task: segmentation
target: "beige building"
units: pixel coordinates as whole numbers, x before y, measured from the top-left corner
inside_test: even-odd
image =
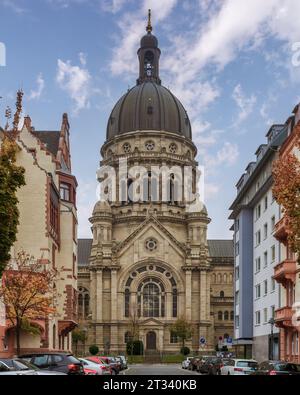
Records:
[[[32,127],[30,118],[26,117],[22,130],[16,134],[14,138],[20,149],[17,155],[17,165],[24,167],[26,185],[18,191],[19,209],[20,214],[17,238],[11,252],[12,260],[19,252],[24,251],[38,259],[42,260],[46,267],[57,269],[59,273],[54,288],[55,303],[57,308],[57,314],[40,325],[41,333],[39,337],[23,332],[21,336],[21,344],[22,352],[37,351],[43,349],[49,350],[56,349],[71,350],[71,331],[76,327],[77,301],[77,245],[76,178],[72,175],[69,136],[70,127],[66,113],[64,114],[60,131],[37,131]],[[14,328],[8,320],[5,326],[0,327],[2,338],[0,345],[0,356],[8,356],[15,353],[15,343]],[[3,130],[1,136],[5,136]]]
[[[131,335],[130,328],[133,318],[138,321],[139,337],[143,342],[146,351],[178,352],[180,345],[170,332],[171,325],[180,317],[184,317],[194,328],[193,338],[187,345],[196,351],[201,350],[200,338],[206,339],[205,350],[214,350],[221,336],[233,334],[233,252],[232,242],[212,242],[212,257],[207,240],[207,227],[210,221],[205,207],[199,203],[193,210],[185,197],[181,196],[182,189],[174,170],[175,166],[184,173],[184,181],[189,183],[188,191],[196,194],[197,149],[192,140],[191,125],[187,114],[181,103],[169,90],[162,86],[159,74],[160,51],[149,20],[146,34],[142,39],[138,53],[140,73],[136,86],[127,92],[116,104],[108,120],[107,138],[101,150],[102,160],[100,164],[101,177],[110,182],[113,176],[105,177],[108,166],[114,170],[120,182],[106,187],[106,191],[113,192],[115,185],[116,200],[110,195],[109,201],[100,201],[96,204],[90,219],[93,239],[82,241],[82,263],[79,267],[79,311],[83,326],[88,332],[87,344],[96,344],[102,350],[113,352],[124,351]],[[159,173],[161,166],[170,169],[167,182]],[[141,169],[135,171],[137,166],[144,167],[143,180],[136,189],[136,180],[141,177]],[[188,179],[183,170],[191,167],[192,178]],[[126,160],[128,168],[124,170],[119,160]],[[132,190],[141,195],[138,200],[131,196]]]

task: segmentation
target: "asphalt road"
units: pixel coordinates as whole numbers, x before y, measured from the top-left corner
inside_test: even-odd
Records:
[[[186,376],[195,375],[199,375],[199,373],[194,372],[187,370],[182,369],[179,364],[143,364],[139,365],[129,365],[129,368],[127,370],[120,373],[122,375],[143,375],[141,376],[148,375],[159,375],[163,376],[172,375],[177,376],[182,375]]]

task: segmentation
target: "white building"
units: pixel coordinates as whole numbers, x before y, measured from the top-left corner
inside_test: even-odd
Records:
[[[277,156],[277,150],[286,138],[287,134],[287,125],[273,125],[267,135],[267,144],[261,145],[256,152],[256,161],[249,163],[244,173],[237,184],[237,196],[231,207],[232,213],[230,218],[234,220],[235,268],[235,343],[239,355],[245,357],[253,357],[259,361],[278,358],[279,333],[277,328],[273,327],[273,336],[271,335],[272,329],[270,321],[274,316],[275,311],[279,306],[279,288],[273,279],[274,268],[280,261],[280,247],[273,235],[275,225],[280,215],[280,210],[272,195],[272,186],[273,182],[272,171],[273,163]]]

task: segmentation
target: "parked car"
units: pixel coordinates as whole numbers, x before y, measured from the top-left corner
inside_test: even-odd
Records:
[[[29,370],[24,368],[18,369],[10,364],[7,359],[1,359],[0,362],[0,373],[1,377],[3,375],[35,375],[35,371],[33,370]]]
[[[200,361],[200,357],[193,357],[192,359],[191,357],[190,363],[188,367],[188,370],[194,371],[198,370],[198,368]]]
[[[124,370],[128,368],[128,363],[126,357],[121,355],[121,356],[116,357],[119,358],[120,358],[122,366]]]
[[[300,365],[298,364],[285,362],[283,361],[265,361],[259,365],[257,370],[252,374],[255,375],[299,375],[300,377]]]
[[[118,375],[120,370],[120,367],[112,357],[106,357],[90,356],[92,357],[87,357],[86,359],[94,362],[101,363],[103,362],[110,366],[112,376],[113,375]]]
[[[212,358],[212,355],[208,356],[203,356],[199,357],[199,361],[197,363],[197,368],[196,370],[200,373],[201,366],[209,359]]]
[[[230,359],[227,364],[222,367],[221,368],[221,375],[248,375],[256,371],[258,367],[258,365],[257,361],[253,360],[243,359]]]
[[[61,372],[70,375],[85,375],[83,365],[76,357],[69,353],[58,352],[48,353],[43,353],[25,354],[20,356],[20,358],[25,359],[32,364],[43,370],[48,370],[56,372]]]
[[[120,373],[121,370],[123,370],[122,363],[120,359],[121,358],[115,357],[109,357],[111,361],[111,363],[115,363]]]
[[[182,368],[184,369],[188,369],[188,368],[190,364],[191,360],[193,357],[187,357],[182,363]]]
[[[93,362],[87,359],[81,358],[79,358],[83,365],[85,374],[88,375],[111,375],[111,371],[109,366],[108,365],[103,363],[99,363]]]
[[[2,367],[1,371],[4,371],[17,372],[17,375],[66,375],[63,373],[50,371],[46,370],[42,370],[38,368],[34,365],[25,360],[19,359],[9,359],[5,358],[0,360],[0,364]]]
[[[218,375],[222,365],[223,367],[222,359],[217,357],[210,357],[212,358],[207,358],[199,367],[199,372],[201,373],[205,373],[211,375]]]

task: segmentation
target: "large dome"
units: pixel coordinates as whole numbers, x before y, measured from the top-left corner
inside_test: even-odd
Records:
[[[189,139],[192,139],[191,126],[187,113],[180,101],[166,88],[155,82],[150,80],[142,83],[129,90],[116,104],[110,116],[107,128],[107,141],[118,135],[133,131],[139,131],[150,130],[172,132],[183,136]]]

